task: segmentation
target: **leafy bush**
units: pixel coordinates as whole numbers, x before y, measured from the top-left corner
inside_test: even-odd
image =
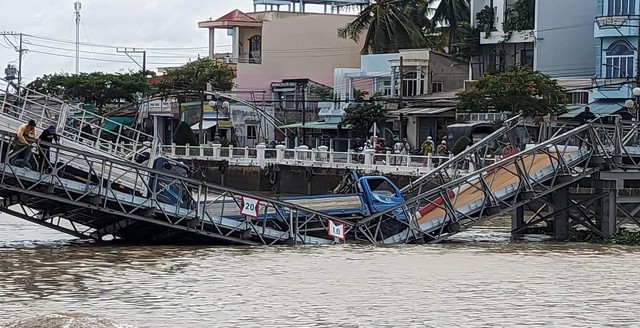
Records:
[[[173,137],[173,141],[176,145],[180,146],[184,146],[188,144],[192,146],[198,146],[199,144],[190,126],[186,122],[182,121],[177,127],[175,133]]]
[[[470,138],[466,136],[461,136],[456,142],[452,148],[452,152],[455,156],[465,150],[467,146],[469,146],[472,142]]]

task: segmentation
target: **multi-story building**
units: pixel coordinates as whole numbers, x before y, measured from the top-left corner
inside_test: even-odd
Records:
[[[550,75],[558,80],[569,92],[568,99],[577,103],[589,103],[591,96],[589,91],[596,72],[596,59],[593,52],[597,44],[593,36],[594,14],[602,0],[471,0],[471,24],[482,29],[479,40],[478,55],[473,58],[470,64],[470,79],[473,80],[485,73],[503,71],[515,65],[525,66]],[[633,3],[633,0],[619,0],[620,3]]]
[[[337,30],[351,22],[356,17],[352,15],[325,13],[313,13],[298,11],[271,11],[248,13],[235,10],[219,18],[199,22],[198,27],[209,29],[209,54],[212,58],[217,44],[215,37],[216,29],[225,29],[232,38],[232,52],[226,61],[237,69],[236,90],[263,90],[269,92],[271,83],[288,79],[309,79],[322,84],[331,85],[333,80],[333,72],[336,67],[360,67],[360,46],[351,40],[338,37]],[[278,8],[278,4],[290,10],[292,1],[261,0],[255,4],[270,4]],[[321,1],[302,1],[306,3],[317,3]],[[353,3],[362,3],[362,0],[352,0]],[[323,1],[330,4],[337,1]]]
[[[393,137],[402,134],[412,146],[419,145],[430,136],[436,138],[436,132],[449,122],[455,120],[455,106],[450,99],[456,97],[455,92],[460,90],[468,74],[468,62],[457,59],[451,55],[427,49],[403,49],[396,53],[363,55],[361,61],[362,65],[359,69],[347,68],[336,69],[334,77],[334,92],[338,101],[337,112],[342,110],[355,100],[357,90],[366,91],[370,95],[395,99],[401,95],[411,107],[389,112],[389,122],[383,126],[380,135],[391,141]],[[387,104],[390,108],[393,104]]]
[[[594,25],[594,36],[596,40],[596,74],[594,94],[595,102],[589,106],[596,115],[604,115],[614,113],[623,114],[623,118],[630,119],[632,115],[624,107],[625,101],[634,98],[632,91],[638,85],[637,81],[639,60],[638,55],[638,47],[640,43],[640,1],[630,0],[598,0],[597,14]]]

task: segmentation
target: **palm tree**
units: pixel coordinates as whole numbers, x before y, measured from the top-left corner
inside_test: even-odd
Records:
[[[459,40],[458,29],[459,24],[470,21],[470,7],[469,0],[441,0],[434,12],[432,19],[432,21],[442,24],[447,24],[446,28],[441,29],[448,35],[447,48],[449,53],[453,52],[452,46],[455,40]]]
[[[420,3],[426,3],[426,0],[377,0],[362,9],[356,19],[342,28],[338,29],[338,36],[342,38],[349,38],[358,42],[362,33],[366,31],[361,54],[394,52],[403,48],[421,47],[431,44],[425,36],[425,26],[420,26],[429,20],[425,17],[416,20],[416,9],[421,8]]]

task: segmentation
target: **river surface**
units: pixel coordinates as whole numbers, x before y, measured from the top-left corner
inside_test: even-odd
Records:
[[[106,318],[121,325],[81,324],[69,327],[298,327],[640,327],[640,298],[636,292],[640,279],[640,248],[578,244],[536,243],[509,243],[504,234],[488,231],[469,239],[490,241],[423,246],[381,247],[361,246],[283,247],[233,248],[219,247],[98,246],[74,242],[64,235],[0,214],[0,326],[59,328],[49,319],[35,318],[36,324],[15,324],[16,320],[55,314],[65,317]]]

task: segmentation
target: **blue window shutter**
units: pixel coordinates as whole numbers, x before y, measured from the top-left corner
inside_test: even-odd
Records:
[[[597,0],[597,5],[598,10],[596,15],[599,16],[604,15],[604,10],[603,1],[605,0]]]

